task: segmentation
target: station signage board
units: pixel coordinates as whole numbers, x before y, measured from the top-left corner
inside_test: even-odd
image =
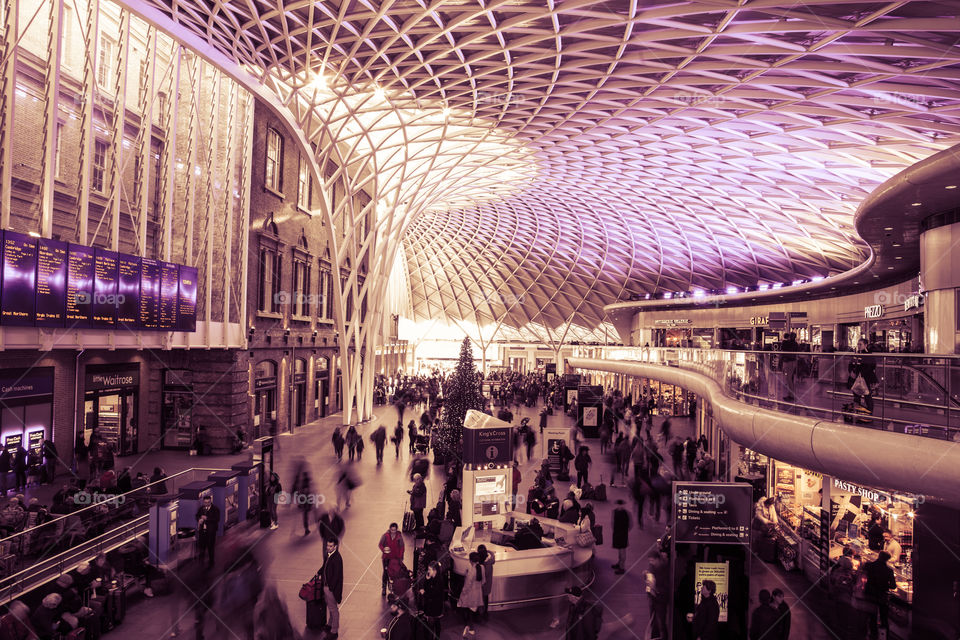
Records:
[[[674,494],[675,542],[680,543],[706,543],[749,544],[753,510],[753,489],[750,484],[736,483],[674,482]]]
[[[915,308],[919,308],[923,303],[923,295],[919,293],[915,293],[907,297],[904,302],[904,311],[906,312],[911,310]]]
[[[687,325],[692,324],[692,320],[688,318],[676,319],[678,318],[673,318],[669,319],[658,319],[654,320],[654,325],[661,325],[674,326]]]
[[[769,325],[770,320],[768,316],[755,316],[750,318],[750,326],[765,326]]]
[[[512,442],[512,428],[508,423],[474,410],[469,410],[464,422],[463,439],[463,460],[465,464],[478,465],[491,465],[496,466],[509,464],[513,459]]]

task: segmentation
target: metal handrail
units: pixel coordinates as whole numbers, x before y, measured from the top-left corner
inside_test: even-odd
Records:
[[[22,594],[26,593],[75,568],[83,562],[90,561],[100,554],[111,551],[124,545],[149,531],[149,514],[139,517],[90,540],[86,541],[50,558],[39,561],[13,575],[0,579],[0,605],[8,603]]]
[[[153,482],[121,494],[102,494],[112,496],[104,502],[119,501],[121,497],[125,498],[159,496],[164,494],[155,494],[149,491],[150,487],[156,486],[190,473],[207,471],[211,472],[224,471],[224,469],[204,468],[191,468],[166,477],[159,481]],[[0,539],[0,544],[11,542],[16,538],[31,533],[35,533],[36,529],[53,525],[68,518],[78,516],[83,517],[87,512],[91,513],[103,503],[99,503],[83,507],[67,514],[58,515],[40,524]]]

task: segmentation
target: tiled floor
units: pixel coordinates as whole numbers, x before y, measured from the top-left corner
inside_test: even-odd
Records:
[[[341,549],[345,567],[344,601],[341,607],[341,638],[356,640],[378,637],[386,618],[384,601],[380,597],[380,567],[377,540],[391,521],[400,521],[406,504],[408,455],[404,447],[399,461],[388,448],[383,467],[376,467],[372,446],[367,447],[362,461],[354,465],[363,482],[354,493],[353,506],[345,512],[346,532]],[[609,544],[598,547],[595,568],[598,576],[593,589],[604,604],[604,630],[600,637],[614,639],[643,638],[648,619],[642,574],[648,554],[664,528],[649,524],[644,530],[633,527],[628,562],[632,570],[617,577],[610,568],[615,555]],[[304,538],[299,515],[292,507],[281,507],[279,530],[256,533],[272,558],[266,572],[289,608],[294,628],[305,629],[305,606],[296,596],[300,586],[322,565],[320,538],[315,532]],[[334,416],[302,428],[295,435],[281,436],[275,465],[285,488],[289,488],[295,466],[303,461],[311,467],[315,489],[327,499],[333,499],[337,467],[329,437],[339,418]],[[491,614],[491,620],[479,628],[477,637],[491,640],[500,638],[542,640],[562,637],[562,632],[548,627],[558,605],[548,605]],[[171,596],[136,602],[131,606],[124,624],[114,633],[126,638],[134,629],[138,638],[158,640],[169,636]],[[246,455],[199,458],[176,452],[147,453],[134,467],[148,472],[159,463],[169,474],[201,463],[207,467],[226,467]],[[789,594],[802,595],[810,587],[800,575],[785,576],[781,570],[754,562],[755,588],[779,586]],[[794,637],[815,640],[830,637],[814,615],[788,595],[794,611]],[[612,486],[608,491],[609,502],[596,504],[598,520],[609,531],[614,499],[627,497],[627,489]],[[591,444],[595,466],[591,479],[597,483],[601,472],[609,484],[610,464],[599,453],[599,444]],[[397,415],[392,407],[379,407],[374,421],[363,427],[366,435],[379,423],[394,424]],[[463,627],[451,614],[444,621],[444,638],[458,638]],[[442,474],[433,466],[429,480],[430,500],[436,501]],[[689,420],[674,420],[674,436],[684,437],[693,430]],[[522,464],[525,488],[539,460]],[[517,420],[528,414],[537,425],[536,409],[520,409]],[[406,565],[412,566],[412,542],[408,537]],[[246,640],[228,632],[219,637]],[[569,420],[564,416],[554,415],[552,421]],[[133,464],[133,459],[119,464]]]

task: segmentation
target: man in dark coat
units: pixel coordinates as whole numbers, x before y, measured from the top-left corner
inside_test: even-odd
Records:
[[[618,562],[612,566],[616,574],[623,574],[625,570],[626,550],[629,544],[629,532],[632,524],[629,512],[624,507],[625,503],[621,498],[616,501],[617,506],[614,510],[613,514],[612,531],[612,545],[618,552]]]
[[[345,522],[336,509],[330,509],[323,512],[318,519],[317,523],[318,527],[318,532],[324,541],[323,556],[325,561],[327,556],[326,546],[325,542],[330,539],[334,539],[338,540],[342,537],[345,530]]]
[[[563,640],[597,640],[602,624],[602,611],[600,605],[591,601],[584,596],[581,588],[575,586],[566,589],[570,606]]]
[[[693,621],[693,634],[694,640],[718,640],[719,635],[719,604],[715,596],[716,588],[715,582],[711,580],[704,580],[701,589],[701,599],[695,610]]]
[[[772,600],[769,590],[763,589],[758,593],[759,604],[755,610],[751,613],[750,636],[750,640],[778,640],[779,636],[775,630],[779,624],[779,615],[777,611],[771,604]]]
[[[343,582],[343,561],[338,549],[339,543],[338,539],[329,539],[325,542],[328,555],[321,569],[324,587],[324,596],[327,609],[329,630],[326,637],[332,639],[338,637],[339,623],[339,605],[342,600]]]
[[[13,462],[13,467],[15,478],[16,491],[19,493],[25,490],[27,482],[28,452],[21,446],[18,447],[14,453]]]
[[[864,592],[866,599],[877,607],[881,628],[888,629],[889,595],[889,590],[897,588],[893,569],[889,567],[887,563],[891,556],[887,552],[881,551],[875,561],[865,564],[862,569],[867,576]],[[878,636],[877,617],[871,612],[869,619],[869,630],[870,638],[875,640]]]
[[[378,465],[382,464],[383,460],[385,445],[387,438],[386,428],[381,424],[371,435],[371,441],[375,444],[375,449],[377,464]]]
[[[772,596],[773,600],[772,605],[776,608],[778,616],[777,626],[778,632],[776,636],[777,640],[788,640],[791,627],[792,617],[790,609],[784,599],[784,594],[781,589],[777,588],[772,591]]]
[[[52,440],[47,439],[43,441],[42,450],[46,472],[46,483],[53,483],[56,473],[56,468],[58,460],[58,451]]]
[[[213,568],[215,560],[215,546],[220,518],[219,509],[213,504],[212,497],[208,495],[203,498],[202,504],[196,513],[198,548],[201,562],[206,551],[208,559],[208,567]]]

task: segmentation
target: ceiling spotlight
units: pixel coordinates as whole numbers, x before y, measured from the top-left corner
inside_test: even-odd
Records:
[[[769,285],[767,284],[762,284],[758,285],[758,290],[761,291],[765,291],[769,289]]]
[[[893,229],[893,227],[884,227],[884,230],[887,231],[892,231]]]
[[[738,289],[735,287],[726,287],[726,293],[732,295],[738,293]]]
[[[663,294],[663,298],[666,299],[671,299],[673,294],[669,292],[667,292]]]
[[[902,245],[899,243],[894,243],[893,242],[892,247],[899,247]]]
[[[811,278],[812,283],[813,282],[818,282],[823,280],[824,278],[824,276],[815,276]]]
[[[28,234],[30,236],[35,238],[39,238],[42,236],[37,232],[33,231],[29,231]]]
[[[949,185],[944,188],[946,189],[956,189],[957,187],[957,185]]]
[[[783,285],[783,283],[775,283],[770,287],[773,289],[778,289],[782,287]]]
[[[799,280],[795,280],[792,282],[792,286],[797,286],[804,283],[804,280],[800,279]]]
[[[696,298],[701,298],[705,296],[705,291],[701,289],[700,289],[693,291],[693,297]]]
[[[651,296],[648,292],[645,296],[645,299],[648,300],[649,300]]]
[[[887,268],[888,270],[892,270],[896,267],[892,266],[888,266]]]
[[[920,202],[913,202],[911,206],[917,207],[922,205],[922,203]]]
[[[902,260],[902,256],[896,256],[895,259],[898,260]]]

